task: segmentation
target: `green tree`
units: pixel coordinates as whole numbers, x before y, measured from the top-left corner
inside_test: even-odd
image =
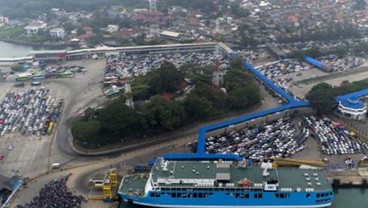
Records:
[[[23,69],[22,65],[14,65],[16,66],[12,66],[11,69],[16,72],[20,72],[24,70]]]
[[[144,115],[147,120],[148,124],[151,128],[159,128],[165,130],[172,130],[177,127],[183,124],[185,117],[185,112],[183,106],[182,106],[174,101],[167,100],[161,96],[155,96],[150,99],[150,101],[144,105],[143,110]]]
[[[192,89],[192,93],[203,99],[204,99],[211,103],[213,107],[214,114],[218,114],[225,111],[226,107],[226,97],[224,93],[219,89],[212,86],[207,83],[203,82],[197,82],[193,91]]]
[[[205,119],[212,115],[213,110],[212,107],[211,103],[208,100],[204,99],[201,98],[196,95],[190,94],[192,95],[187,96],[183,104],[187,115],[191,115],[190,118],[195,119]]]
[[[127,106],[118,99],[109,102],[104,108],[100,110],[99,115],[99,119],[101,123],[102,133],[111,137],[112,138],[119,138],[126,137],[134,135],[140,135],[145,126],[144,121],[139,114],[132,109]]]
[[[355,0],[355,4],[354,8],[357,10],[365,10],[366,8],[366,1],[364,0]]]
[[[331,85],[330,85],[326,83],[320,83],[312,88],[310,92],[308,93],[306,97],[310,102],[312,107],[319,113],[323,113],[331,111],[336,103],[334,90]]]
[[[70,32],[76,28],[72,22],[71,21],[67,21],[62,24],[62,25],[65,30],[65,31]]]
[[[157,94],[164,92],[173,92],[177,89],[175,88],[182,83],[184,79],[184,75],[179,71],[176,68],[173,64],[169,62],[165,62],[165,63],[161,65],[161,67],[149,74],[150,78],[149,82],[152,87],[153,85],[153,91]]]
[[[91,120],[93,121],[74,121],[71,130],[74,139],[83,145],[90,146],[94,146],[99,142],[99,138],[101,127],[100,122],[95,120]]]

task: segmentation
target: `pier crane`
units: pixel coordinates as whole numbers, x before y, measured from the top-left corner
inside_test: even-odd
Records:
[[[115,199],[117,195],[118,183],[118,176],[115,168],[110,168],[109,171],[104,174],[97,174],[92,178],[90,180],[91,187],[92,189],[88,195],[89,200],[102,200],[106,202],[110,202],[114,200]]]
[[[273,167],[276,168],[280,166],[299,166],[303,165],[320,168],[324,168],[326,164],[322,161],[302,160],[293,159],[285,158],[274,158],[273,161]]]

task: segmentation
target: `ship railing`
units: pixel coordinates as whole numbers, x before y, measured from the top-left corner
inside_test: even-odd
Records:
[[[161,186],[155,189],[154,187],[154,190],[159,191],[263,191],[263,188],[253,187],[202,187],[184,186],[179,186],[163,187]]]

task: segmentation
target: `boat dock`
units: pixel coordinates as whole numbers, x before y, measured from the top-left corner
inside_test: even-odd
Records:
[[[366,170],[351,170],[347,171],[343,171],[339,172],[328,173],[328,179],[334,188],[335,187],[368,187],[368,171]]]

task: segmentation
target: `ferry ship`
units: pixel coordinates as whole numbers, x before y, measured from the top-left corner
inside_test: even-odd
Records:
[[[322,169],[314,168],[310,166],[290,167],[277,167],[272,163],[268,162],[257,165],[249,165],[246,161],[225,161],[221,159],[209,160],[173,160],[165,158],[158,158],[154,164],[150,172],[145,174],[141,173],[125,176],[122,180],[119,189],[119,196],[126,202],[149,207],[192,208],[226,208],[230,207],[237,208],[301,208],[326,207],[330,206],[333,200],[334,196],[331,185],[327,179],[326,172]]]

